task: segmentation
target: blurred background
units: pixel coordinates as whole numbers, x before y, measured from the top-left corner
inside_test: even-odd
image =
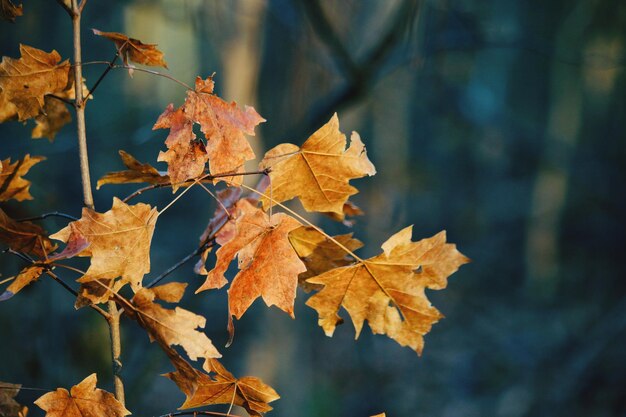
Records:
[[[423,357],[365,329],[357,342],[351,323],[338,328],[333,338],[325,337],[303,291],[298,293],[294,320],[258,300],[237,325],[234,344],[226,350],[226,289],[191,296],[202,281],[187,264],[167,279],[190,282],[183,306],[208,318],[207,333],[224,355],[223,363],[237,375],[259,375],[282,395],[270,416],[365,417],[385,411],[389,417],[568,416],[626,416],[626,290],[624,261],[626,194],[626,96],[625,91],[626,3],[608,0],[542,1],[485,0],[259,0],[203,1],[197,0],[89,1],[83,16],[84,61],[109,60],[116,51],[110,42],[92,35],[89,28],[121,32],[159,46],[169,64],[169,74],[187,83],[215,72],[216,90],[223,98],[254,106],[266,120],[252,140],[258,157],[280,142],[301,143],[337,111],[344,132],[359,131],[378,170],[376,177],[354,181],[361,192],[352,199],[367,212],[351,230],[367,244],[360,254],[372,257],[387,237],[412,223],[416,240],[446,229],[449,240],[474,261],[452,276],[447,290],[427,294],[446,317],[427,335]],[[0,380],[45,389],[71,386],[96,371],[101,387],[112,391],[108,334],[104,321],[87,308],[74,312],[72,296],[46,278],[0,305]],[[165,171],[165,164],[155,162],[168,131],[150,129],[168,103],[182,104],[186,90],[170,80],[137,72],[132,79],[124,70],[111,71],[86,109],[92,179],[123,168],[117,153],[121,148]],[[57,210],[78,216],[82,199],[74,128],[66,125],[54,142],[30,139],[30,127],[13,122],[0,125],[1,159],[31,153],[49,158],[29,172],[34,200],[2,207],[17,218]],[[128,408],[137,416],[161,415],[176,409],[185,399],[172,382],[157,375],[173,370],[166,357],[133,322],[123,320],[123,367]],[[215,204],[200,188],[192,190],[159,219],[153,242],[151,279],[193,250]],[[71,58],[71,26],[66,14],[55,2],[24,1],[24,15],[13,24],[0,22],[0,54],[17,58],[19,42]],[[99,212],[110,209],[112,196],[126,196],[138,187],[106,185],[94,195]],[[137,199],[162,208],[174,197],[166,190],[156,190]],[[1,274],[8,277],[24,266],[8,255],[0,255]],[[348,228],[324,218],[308,216],[331,233],[346,233]],[[105,67],[91,64],[84,72],[90,86]],[[66,220],[50,218],[41,223],[52,232],[64,227]],[[23,390],[19,398],[29,404],[42,393]],[[225,413],[227,405],[210,408]],[[32,416],[43,415],[32,405]],[[67,271],[65,281],[77,278]]]

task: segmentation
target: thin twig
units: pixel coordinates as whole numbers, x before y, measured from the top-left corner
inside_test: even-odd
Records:
[[[68,4],[63,0],[57,0],[57,1],[69,15],[71,17],[75,16],[74,15],[74,12]]]
[[[60,217],[68,219],[73,221],[77,221],[79,219],[69,214],[68,214],[56,211],[52,212],[50,212],[42,214],[42,215],[24,218],[22,218],[15,221],[19,222],[32,221],[37,220],[41,220],[50,217]]]
[[[162,273],[145,286],[147,288],[151,288],[153,287],[170,274],[193,258],[201,253],[206,249],[215,245],[215,241],[211,241],[204,244],[200,246],[192,252],[187,255],[175,264]]]
[[[90,97],[109,72],[113,67],[120,55],[119,48],[107,67],[89,90],[87,94],[84,99],[86,101]]]
[[[24,254],[20,252],[14,250],[10,248],[7,248],[2,251],[4,253],[9,253],[18,257],[31,265],[44,267],[45,273],[49,276],[66,290],[77,298],[79,294],[75,290],[62,280],[58,276],[51,271],[56,266],[61,266],[63,265],[56,264],[54,265],[38,263]],[[106,312],[96,305],[91,304],[90,307],[96,311],[106,319],[108,319],[108,313]],[[65,265],[62,266],[66,267]]]
[[[67,99],[63,97],[58,96],[54,94],[47,94],[46,97],[54,98],[55,99],[63,102],[73,107],[75,107],[75,105],[74,101]]]

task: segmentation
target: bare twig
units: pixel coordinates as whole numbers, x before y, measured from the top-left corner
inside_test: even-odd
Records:
[[[187,255],[175,264],[162,273],[145,286],[147,288],[151,288],[153,287],[170,274],[193,258],[201,253],[206,249],[215,245],[215,241],[212,241],[200,246],[192,252]]]
[[[63,102],[73,107],[75,107],[75,105],[74,101],[67,99],[63,97],[58,96],[54,94],[47,94],[46,96]]]
[[[68,219],[73,221],[77,221],[79,219],[69,214],[68,214],[56,211],[52,212],[50,212],[42,214],[42,215],[24,218],[22,218],[15,221],[20,222],[21,222],[37,220],[41,220],[50,217],[60,217]]]
[[[85,96],[84,100],[87,100],[91,96],[102,81],[113,67],[120,55],[119,48],[107,67],[89,90],[87,95]]]

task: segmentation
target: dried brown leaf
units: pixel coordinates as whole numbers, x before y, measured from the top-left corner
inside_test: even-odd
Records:
[[[13,23],[15,22],[15,18],[23,15],[22,5],[17,6],[10,0],[0,0],[0,15],[4,19]]]
[[[140,162],[127,152],[120,150],[119,154],[124,164],[129,170],[108,173],[97,181],[97,189],[106,184],[146,183],[153,184],[166,184],[170,182],[169,176],[160,172],[155,168],[149,164]]]
[[[446,288],[448,276],[469,260],[457,250],[455,245],[446,243],[446,236],[444,231],[432,237],[415,242],[411,241],[412,227],[407,227],[391,237],[382,245],[383,253],[367,260],[361,260],[353,265],[337,268],[307,280],[308,283],[324,285],[323,289],[308,300],[306,304],[315,309],[319,315],[319,324],[324,330],[327,336],[332,336],[336,326],[343,321],[337,313],[343,307],[348,311],[353,323],[358,337],[366,319],[369,323],[374,334],[385,334],[404,346],[409,346],[420,354],[423,348],[423,335],[429,332],[433,324],[443,317],[439,311],[431,305],[424,292],[425,288],[434,289]]]
[[[63,94],[72,88],[73,78],[70,73],[70,65],[68,60],[61,62],[61,56],[54,50],[50,53],[25,45],[20,45],[21,58],[17,59],[3,57],[0,67],[0,96],[4,96],[0,102],[6,106],[10,104],[15,106],[19,122],[41,115],[45,104],[44,96],[48,94]],[[0,112],[5,113],[6,110]]]
[[[29,408],[18,403],[15,399],[20,390],[21,386],[20,384],[12,384],[0,381],[0,416],[5,417],[26,417]]]
[[[63,388],[59,388],[52,392],[47,393],[34,402],[34,403],[46,412],[45,417],[123,417],[131,414],[112,394],[100,389],[96,388],[97,377],[95,373],[89,376],[79,383],[71,388],[70,392]]]
[[[236,378],[215,359],[205,361],[204,369],[207,373],[195,369],[174,352],[168,354],[177,371],[163,375],[175,382],[175,383],[187,397],[179,409],[187,409],[216,404],[232,404],[244,407],[251,416],[258,417],[273,409],[268,403],[272,402],[280,398],[276,391],[258,378],[248,376],[240,378]]]
[[[137,39],[131,38],[121,33],[113,32],[103,32],[96,29],[92,29],[94,34],[110,40],[114,42],[124,63],[128,65],[130,61],[140,64],[150,66],[158,66],[168,68],[162,52],[156,48],[157,44],[145,44]]]
[[[261,169],[271,168],[269,175],[272,183],[272,197],[275,202],[281,202],[298,197],[307,211],[331,212],[343,215],[343,207],[349,197],[359,191],[349,184],[349,180],[376,174],[375,166],[368,159],[364,145],[356,132],[352,133],[350,146],[346,150],[346,137],[339,129],[339,123],[336,113],[327,123],[307,139],[301,147],[286,143],[277,146],[266,153],[260,164]],[[272,204],[265,196],[261,200],[266,209]]]
[[[10,248],[16,251],[33,254],[43,259],[47,254],[54,250],[56,246],[51,242],[46,233],[40,226],[30,222],[18,222],[9,217],[1,208],[0,211],[0,241],[8,244]]]

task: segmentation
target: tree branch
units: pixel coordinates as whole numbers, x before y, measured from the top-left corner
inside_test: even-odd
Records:
[[[50,212],[42,214],[42,215],[24,218],[22,218],[15,221],[20,222],[21,222],[37,220],[41,220],[46,218],[55,216],[56,217],[60,217],[68,219],[73,221],[77,221],[79,219],[71,215],[56,211],[53,212]]]

